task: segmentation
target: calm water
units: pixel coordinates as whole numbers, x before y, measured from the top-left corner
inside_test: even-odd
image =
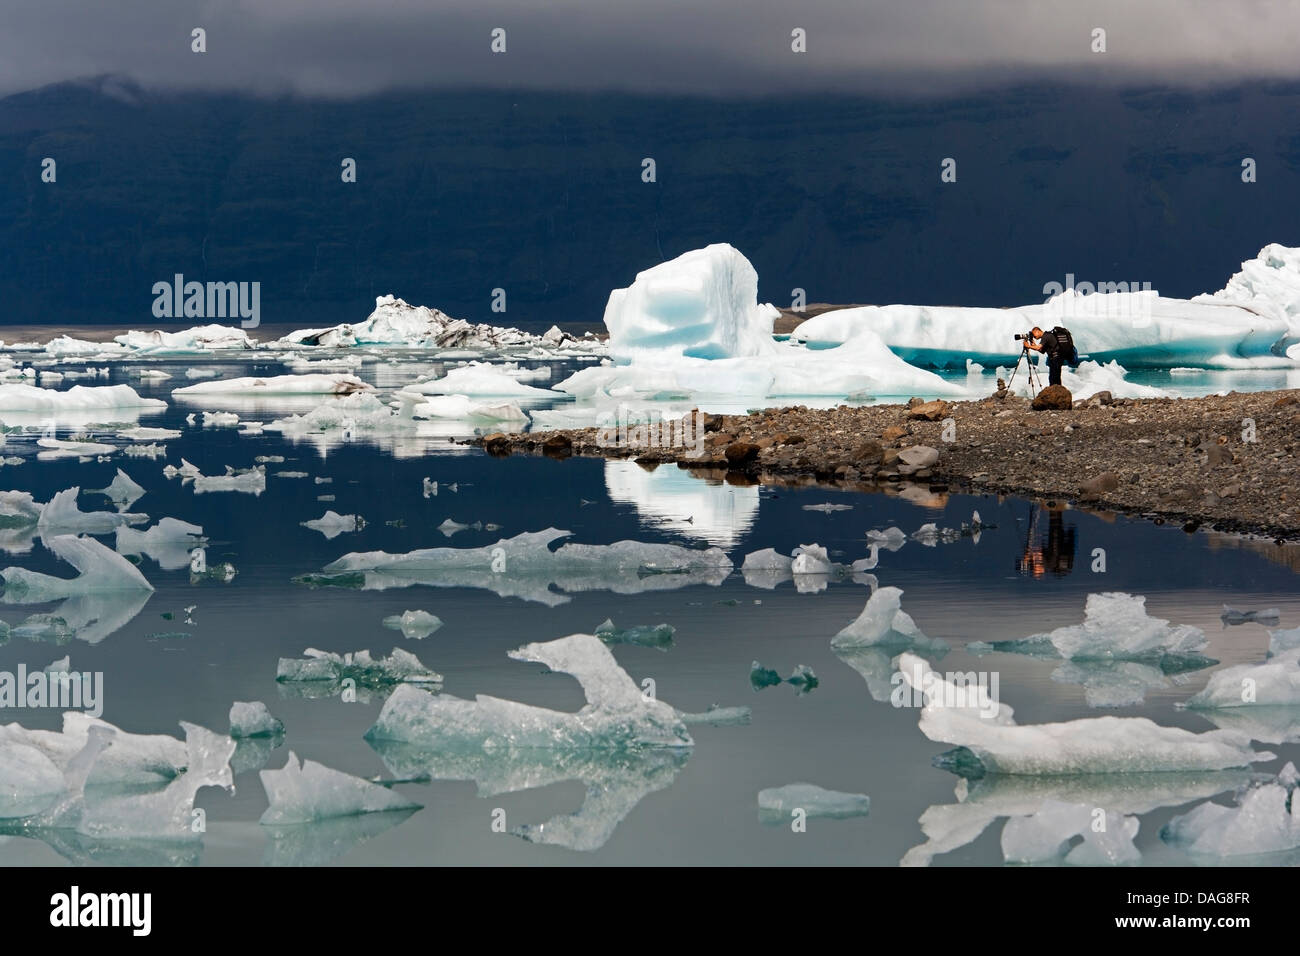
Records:
[[[188,569],[162,570],[147,557],[140,567],[156,589],[126,622],[94,645],[78,639],[60,646],[14,639],[0,647],[0,670],[43,666],[67,654],[74,669],[105,672],[105,718],[131,732],[180,734],[180,719],[225,731],[232,700],[264,700],[288,730],[264,763],[280,768],[290,751],[354,775],[391,777],[400,770],[363,739],[383,700],[303,699],[275,681],[277,660],[313,647],[337,652],[409,650],[445,677],[444,691],[463,698],[482,693],[572,712],[584,702],[576,680],[507,658],[513,647],[592,630],[608,617],[620,626],[666,623],[677,629],[670,649],[615,645],[613,654],[637,682],[653,677],[660,700],[698,712],[713,704],[751,706],[749,726],[692,726],[696,747],[681,759],[583,762],[574,779],[487,795],[463,778],[396,785],[424,808],[412,815],[357,817],[271,834],[257,823],[267,804],[253,755],[243,754],[234,796],[209,788],[198,796],[209,822],[201,849],[160,857],[154,848],[0,836],[0,863],[25,865],[103,862],[582,865],[587,864],[895,864],[924,841],[921,814],[961,814],[965,828],[933,857],[933,864],[1002,864],[999,836],[1005,814],[1029,812],[1044,797],[1142,807],[1138,845],[1147,864],[1204,863],[1160,842],[1160,825],[1202,798],[1231,791],[1244,774],[982,781],[958,808],[958,778],[930,764],[946,747],[922,736],[915,711],[874,699],[863,675],[881,662],[833,653],[829,639],[863,610],[870,585],[835,581],[817,594],[749,586],[738,569],[721,583],[624,594],[601,590],[559,591],[553,607],[480,589],[416,587],[383,591],[307,588],[291,580],[352,551],[482,546],[519,533],[559,527],[588,545],[630,539],[724,548],[738,568],[747,552],[819,543],[845,564],[866,555],[865,532],[896,525],[910,534],[927,521],[958,528],[976,508],[990,528],[979,539],[882,552],[875,576],[904,590],[903,605],[923,631],[951,643],[942,670],[998,670],[1002,696],[1023,724],[1096,715],[1083,686],[1052,679],[1061,662],[1007,654],[970,656],[964,644],[1020,637],[1081,621],[1088,593],[1117,590],[1146,595],[1149,613],[1206,630],[1210,656],[1226,664],[1262,660],[1269,636],[1259,625],[1222,628],[1221,606],[1282,609],[1282,627],[1300,625],[1296,550],[1067,510],[1056,523],[1028,501],[991,497],[858,495],[823,489],[764,489],[705,482],[671,466],[648,472],[629,462],[489,457],[449,443],[447,425],[396,440],[300,441],[185,425],[186,413],[225,407],[262,422],[311,407],[313,400],[262,405],[214,400],[192,406],[177,402],[142,423],[184,429],[161,460],[36,461],[36,434],[8,437],[4,452],[26,460],[0,469],[0,489],[31,491],[40,502],[66,487],[104,488],[120,466],[148,492],[130,510],[203,525],[210,563],[229,560],[239,571],[232,583],[191,583]],[[796,782],[870,795],[870,815],[843,820],[811,819],[805,834],[758,820],[757,791]],[[621,807],[598,849],[581,852],[493,832],[494,811],[502,810],[510,828],[576,812],[599,791]],[[1210,670],[1156,679],[1140,704],[1104,711],[1203,731],[1210,722],[1173,706],[1202,687]],[[284,463],[270,465],[264,494],[198,493],[161,472],[184,457],[207,475],[250,465],[258,455],[283,455]],[[754,691],[748,677],[753,660],[786,674],[808,664],[821,683],[806,695],[785,684]],[[407,609],[427,609],[446,623],[425,641],[408,640],[380,622]],[[359,374],[387,389],[438,369],[409,357],[397,364],[367,362]],[[300,524],[327,510],[364,516],[365,529],[329,540]],[[37,541],[28,552],[15,542],[0,563],[69,575]],[[1033,577],[1017,570],[1029,544],[1046,545],[1060,573]],[[58,713],[0,710],[0,722],[56,728]],[[224,375],[285,373],[276,363],[204,362]],[[161,363],[174,379],[138,390],[161,398],[186,381],[183,363]],[[437,526],[447,519],[501,526],[444,536]],[[1274,772],[1300,751],[1291,743],[1254,769]],[[53,605],[0,607],[10,625]],[[827,501],[853,506],[830,515],[802,508]],[[82,511],[111,507],[83,490]],[[1105,550],[1105,572],[1091,571],[1096,548]],[[425,477],[439,481],[440,495],[423,495]],[[116,365],[110,382],[133,381]]]

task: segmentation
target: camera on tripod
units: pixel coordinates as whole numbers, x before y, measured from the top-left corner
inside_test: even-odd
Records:
[[[1033,336],[1031,332],[1020,334],[1014,334],[1014,339],[1017,341],[1033,341]]]

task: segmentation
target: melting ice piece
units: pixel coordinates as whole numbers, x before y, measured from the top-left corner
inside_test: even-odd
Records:
[[[166,409],[166,402],[140,397],[130,386],[74,386],[64,391],[59,391],[22,384],[2,384],[0,388],[0,412],[37,412],[58,417],[66,413],[78,413],[133,409],[138,411]]]
[[[155,427],[137,426],[120,430],[116,433],[118,437],[137,442],[173,439],[181,437],[182,432],[174,429]],[[162,452],[151,453],[146,455],[146,449],[154,449],[161,446],[150,445],[133,447],[129,446],[123,450],[125,454],[137,457],[158,457]]]
[[[1153,660],[1195,656],[1209,644],[1202,630],[1188,625],[1171,625],[1167,620],[1150,617],[1145,610],[1145,597],[1119,592],[1091,593],[1086,600],[1083,624],[1059,628],[1047,634],[1034,635],[1024,640],[1026,644],[1049,642],[1062,658],[1079,660],[1125,659],[1130,660]]]
[[[383,618],[383,625],[388,628],[401,631],[404,637],[411,639],[425,639],[443,626],[443,622],[435,615],[423,610],[406,610],[400,615],[391,615]]]
[[[233,492],[248,493],[258,496],[265,490],[266,484],[265,465],[257,465],[250,469],[237,473],[233,467],[226,465],[226,474],[222,476],[204,476],[200,474],[194,477],[194,493],[217,492]]]
[[[607,644],[629,644],[650,647],[665,651],[672,646],[675,628],[665,623],[654,625],[643,625],[626,628],[617,628],[611,619],[607,619],[595,628],[594,635]]]
[[[747,585],[772,590],[779,584],[792,579],[792,558],[780,554],[771,548],[751,553],[745,556],[741,569]]]
[[[518,749],[637,750],[645,748],[693,748],[693,741],[673,707],[644,694],[601,641],[593,635],[576,634],[553,641],[526,645],[510,653],[511,659],[544,664],[552,670],[573,675],[581,684],[588,703],[575,714],[479,695],[473,702],[444,694],[434,695],[403,685],[391,694],[366,739],[402,741],[458,752],[508,752]]]
[[[720,585],[731,572],[733,566],[721,549],[697,550],[676,545],[623,541],[608,545],[566,544],[551,552],[549,543],[572,533],[551,528],[540,532],[523,533],[479,548],[431,548],[396,555],[384,552],[350,553],[325,566],[322,577],[303,579],[304,583],[335,584],[376,590],[420,584],[437,587],[480,587],[504,596],[515,596],[553,606],[570,600],[550,590],[552,583],[567,591],[609,590],[623,594],[657,590],[669,590],[697,584]]]
[[[390,685],[396,683],[442,684],[442,676],[423,665],[416,656],[396,647],[387,658],[373,659],[368,650],[339,654],[309,648],[304,651],[304,659],[281,658],[278,663],[276,680],[284,682],[319,681],[337,682],[350,678],[363,685],[374,687]]]
[[[272,716],[266,704],[260,701],[251,702],[233,702],[230,713],[230,737],[235,738],[272,737],[282,735],[285,726],[280,720]]]
[[[1280,623],[1281,618],[1279,609],[1275,608],[1259,611],[1243,611],[1224,605],[1222,614],[1220,616],[1224,626],[1234,626],[1246,623],[1258,623],[1266,626],[1275,627]]]
[[[69,535],[59,535],[45,540],[47,548],[56,556],[72,565],[80,573],[77,578],[65,579],[16,567],[9,567],[0,572],[5,584],[3,599],[5,603],[41,603],[62,598],[105,592],[130,591],[153,591],[152,587],[136,567],[120,555],[110,550],[92,538]]]
[[[259,822],[268,825],[306,824],[329,818],[395,810],[419,809],[420,805],[406,799],[382,786],[309,760],[301,761],[291,750],[285,767],[279,770],[262,770],[259,775],[267,792],[269,805]]]
[[[946,651],[948,644],[940,639],[927,637],[916,625],[911,616],[901,610],[902,590],[896,587],[881,587],[872,594],[858,618],[841,630],[830,642],[833,648],[848,648],[873,646],[915,649],[929,652]]]
[[[1082,685],[1087,705],[1093,708],[1114,708],[1137,705],[1143,701],[1148,690],[1169,687],[1171,682],[1166,672],[1158,664],[1121,660],[1072,660],[1063,663],[1052,672],[1051,679],[1058,683]],[[1206,658],[1206,667],[1213,663]]]
[[[1011,707],[994,699],[987,687],[978,684],[959,686],[934,671],[924,659],[906,652],[896,662],[905,683],[924,700],[919,727],[929,739],[956,745],[959,751],[945,756],[945,765],[967,777],[989,773],[1020,774],[1129,773],[1149,771],[1208,770],[1242,767],[1274,757],[1271,753],[1253,751],[1247,734],[1222,729],[1197,733],[1178,728],[1161,726],[1145,718],[1096,717],[1062,722],[1020,726],[1015,723]]]
[[[1257,785],[1240,793],[1235,807],[1227,807],[1208,802],[1170,820],[1161,830],[1161,840],[1195,853],[1210,854],[1221,857],[1272,853],[1300,848],[1300,801],[1295,796],[1300,777],[1293,763],[1287,763],[1274,781]]]
[[[715,726],[749,725],[753,713],[749,706],[733,706],[727,707],[714,704],[703,712],[697,713],[678,712],[679,717],[685,725],[705,724]]]
[[[1270,632],[1269,654],[1273,656],[1279,655],[1285,651],[1300,648],[1300,627],[1288,630],[1276,630]]]
[[[828,790],[809,783],[794,783],[780,787],[761,790],[758,794],[759,819],[766,824],[787,823],[795,811],[802,811],[808,817],[819,817],[840,819],[868,815],[870,806],[870,798],[864,794]]]
[[[358,515],[342,515],[328,509],[321,518],[311,520],[299,523],[303,526],[321,533],[328,539],[332,539],[343,533],[359,531],[365,527],[365,520]]]
[[[261,377],[245,377],[198,383],[172,390],[173,396],[185,398],[218,395],[238,395],[249,396],[272,395],[346,395],[357,392],[373,391],[373,386],[350,374],[308,374]]]
[[[823,504],[806,505],[802,506],[802,510],[819,511],[828,514],[841,511],[845,511],[854,509],[852,505],[830,503],[821,503]]]
[[[62,534],[106,534],[121,526],[148,522],[148,516],[144,514],[101,512],[82,513],[76,503],[80,489],[76,486],[56,493],[42,510],[37,525],[37,531],[43,539]]]
[[[1072,804],[1046,799],[1035,814],[1010,818],[1003,828],[1001,842],[1003,855],[1006,862],[1029,863],[1050,861],[1063,857],[1066,864],[1085,865],[1116,865],[1138,863],[1142,856],[1132,841],[1140,828],[1137,817],[1122,817],[1112,812],[1084,804]],[[1072,847],[1070,842],[1080,836],[1082,841]]]
[[[62,440],[51,438],[41,438],[37,440],[37,445],[45,450],[38,453],[38,460],[54,460],[73,457],[88,457],[112,455],[118,450],[116,446],[93,442]]]
[[[907,537],[902,530],[896,527],[891,527],[883,531],[871,530],[867,531],[867,538],[869,543],[878,545],[882,548],[894,552],[906,545]]]
[[[1262,663],[1237,665],[1225,668],[1212,674],[1205,688],[1186,702],[1185,707],[1192,709],[1207,709],[1255,706],[1300,706],[1300,648],[1286,650]]]
[[[931,522],[923,525],[912,535],[912,539],[928,547],[933,547],[940,543],[950,543],[959,539],[962,535],[959,531],[949,528],[939,529],[935,523]]]
[[[129,477],[123,470],[119,468],[112,482],[105,488],[91,490],[87,493],[105,495],[113,502],[120,512],[124,511],[145,494],[145,489]]]
[[[115,547],[118,553],[125,555],[144,555],[153,559],[165,570],[176,570],[191,564],[191,551],[205,542],[202,527],[170,517],[164,517],[154,526],[142,531],[124,527],[117,528]]]
[[[46,755],[34,747],[23,743],[3,742],[0,746],[0,820],[20,818],[32,816],[54,805],[65,792],[64,774]]]

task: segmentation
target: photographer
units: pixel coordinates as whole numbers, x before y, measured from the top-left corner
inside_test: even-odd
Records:
[[[1068,336],[1068,330],[1058,329],[1046,332],[1035,325],[1024,342],[1024,348],[1046,354],[1049,370],[1049,385],[1062,385],[1061,373],[1063,365],[1073,353],[1073,343],[1062,341],[1062,331]]]

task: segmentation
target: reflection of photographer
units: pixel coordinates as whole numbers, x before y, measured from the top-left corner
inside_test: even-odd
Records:
[[[1027,537],[1024,554],[1017,562],[1017,571],[1039,578],[1049,573],[1060,576],[1068,574],[1072,571],[1077,547],[1076,531],[1073,525],[1065,526],[1061,508],[1048,508],[1049,527],[1046,533],[1039,539],[1039,518],[1041,513],[1036,507]]]
[[[1077,364],[1077,355],[1071,332],[1063,327],[1058,327],[1046,332],[1036,325],[1028,334],[1014,336],[1018,340],[1022,340],[1024,349],[1040,352],[1046,355],[1049,369],[1049,385],[1062,385],[1061,375],[1063,364]]]

